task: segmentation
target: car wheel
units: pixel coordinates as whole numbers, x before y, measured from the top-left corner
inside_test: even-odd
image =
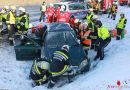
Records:
[[[81,71],[79,72],[83,73],[88,72],[90,69],[90,60],[86,59],[82,61],[79,67],[81,68]]]

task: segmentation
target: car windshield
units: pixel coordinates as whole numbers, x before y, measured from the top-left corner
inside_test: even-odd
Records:
[[[65,31],[63,32],[48,32],[47,37],[46,35],[45,46],[48,47],[59,47],[65,44],[69,45],[70,46],[77,45],[78,44],[74,31]]]
[[[65,12],[66,10],[66,5],[60,4],[54,4],[54,8],[60,7],[61,9],[61,6],[65,6]]]
[[[69,6],[69,10],[85,10],[85,8],[83,4],[70,4]]]

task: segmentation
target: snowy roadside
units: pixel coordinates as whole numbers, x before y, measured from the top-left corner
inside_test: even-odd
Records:
[[[53,88],[53,90],[73,90],[71,89],[78,90],[118,90],[117,80],[119,80],[121,83],[122,89],[120,89],[121,90],[130,90],[130,66],[130,57],[129,59],[130,51],[130,34],[129,30],[130,26],[130,8],[126,7],[119,7],[120,11],[119,12],[123,11],[126,15],[128,21],[126,29],[128,31],[126,36],[125,39],[118,41],[117,41],[114,39],[112,39],[112,41],[108,47],[105,49],[107,50],[105,60],[101,61],[100,62],[95,69],[89,72],[84,75],[80,75],[74,82],[64,86],[65,87],[57,88]],[[16,61],[13,47],[11,47],[5,44],[2,44],[1,46],[0,44],[0,89],[19,90],[46,90],[46,87],[44,86],[40,86],[33,88],[31,87],[31,83],[32,81],[28,79],[28,77],[32,61]],[[117,20],[115,21],[112,20],[107,18],[107,15],[101,15],[103,16],[98,16],[109,29],[113,29],[114,28],[116,23],[117,23]],[[121,13],[118,13],[118,17],[119,19],[119,14]],[[112,86],[116,86],[114,88],[112,88]],[[5,47],[3,48],[1,48],[1,47]],[[127,84],[125,82],[126,80]],[[127,85],[127,89],[126,87]]]

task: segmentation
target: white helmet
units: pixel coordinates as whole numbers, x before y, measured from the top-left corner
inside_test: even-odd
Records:
[[[74,23],[78,23],[80,20],[79,19],[75,19]]]
[[[67,45],[63,45],[61,49],[66,51],[69,52],[69,46]]]
[[[37,63],[38,67],[40,67],[42,69],[46,70],[50,70],[50,66],[49,62],[45,61],[40,61]]]
[[[94,19],[98,19],[98,17],[99,16],[95,15],[91,18]]]
[[[16,7],[14,6],[10,6],[11,11],[12,10],[16,10]]]
[[[19,11],[26,12],[25,8],[21,7],[19,7]]]
[[[89,11],[93,12],[93,9],[91,8],[90,7]]]
[[[48,5],[51,7],[55,6],[51,3]]]
[[[65,6],[63,5],[62,4],[60,11],[64,11],[65,10]]]
[[[3,13],[7,12],[3,9],[1,11],[1,13],[5,14]]]
[[[5,6],[3,7],[7,10],[9,10],[9,6]]]

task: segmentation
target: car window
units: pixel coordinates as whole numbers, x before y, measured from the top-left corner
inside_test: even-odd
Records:
[[[45,46],[50,47],[57,47],[61,45],[63,45],[65,40],[64,41],[64,36],[63,32],[48,32],[47,37],[46,35]]]
[[[51,48],[55,47],[59,47],[65,45],[63,44],[67,44],[71,46],[79,44],[78,43],[76,37],[74,33],[75,32],[66,31],[64,32],[48,32],[47,37],[46,35],[45,46],[48,47],[53,47]]]
[[[83,4],[70,4],[69,6],[69,10],[85,10],[85,8]]]
[[[60,9],[63,4],[54,4],[54,8],[60,7]],[[66,5],[64,5],[65,7],[65,12],[66,10]]]

